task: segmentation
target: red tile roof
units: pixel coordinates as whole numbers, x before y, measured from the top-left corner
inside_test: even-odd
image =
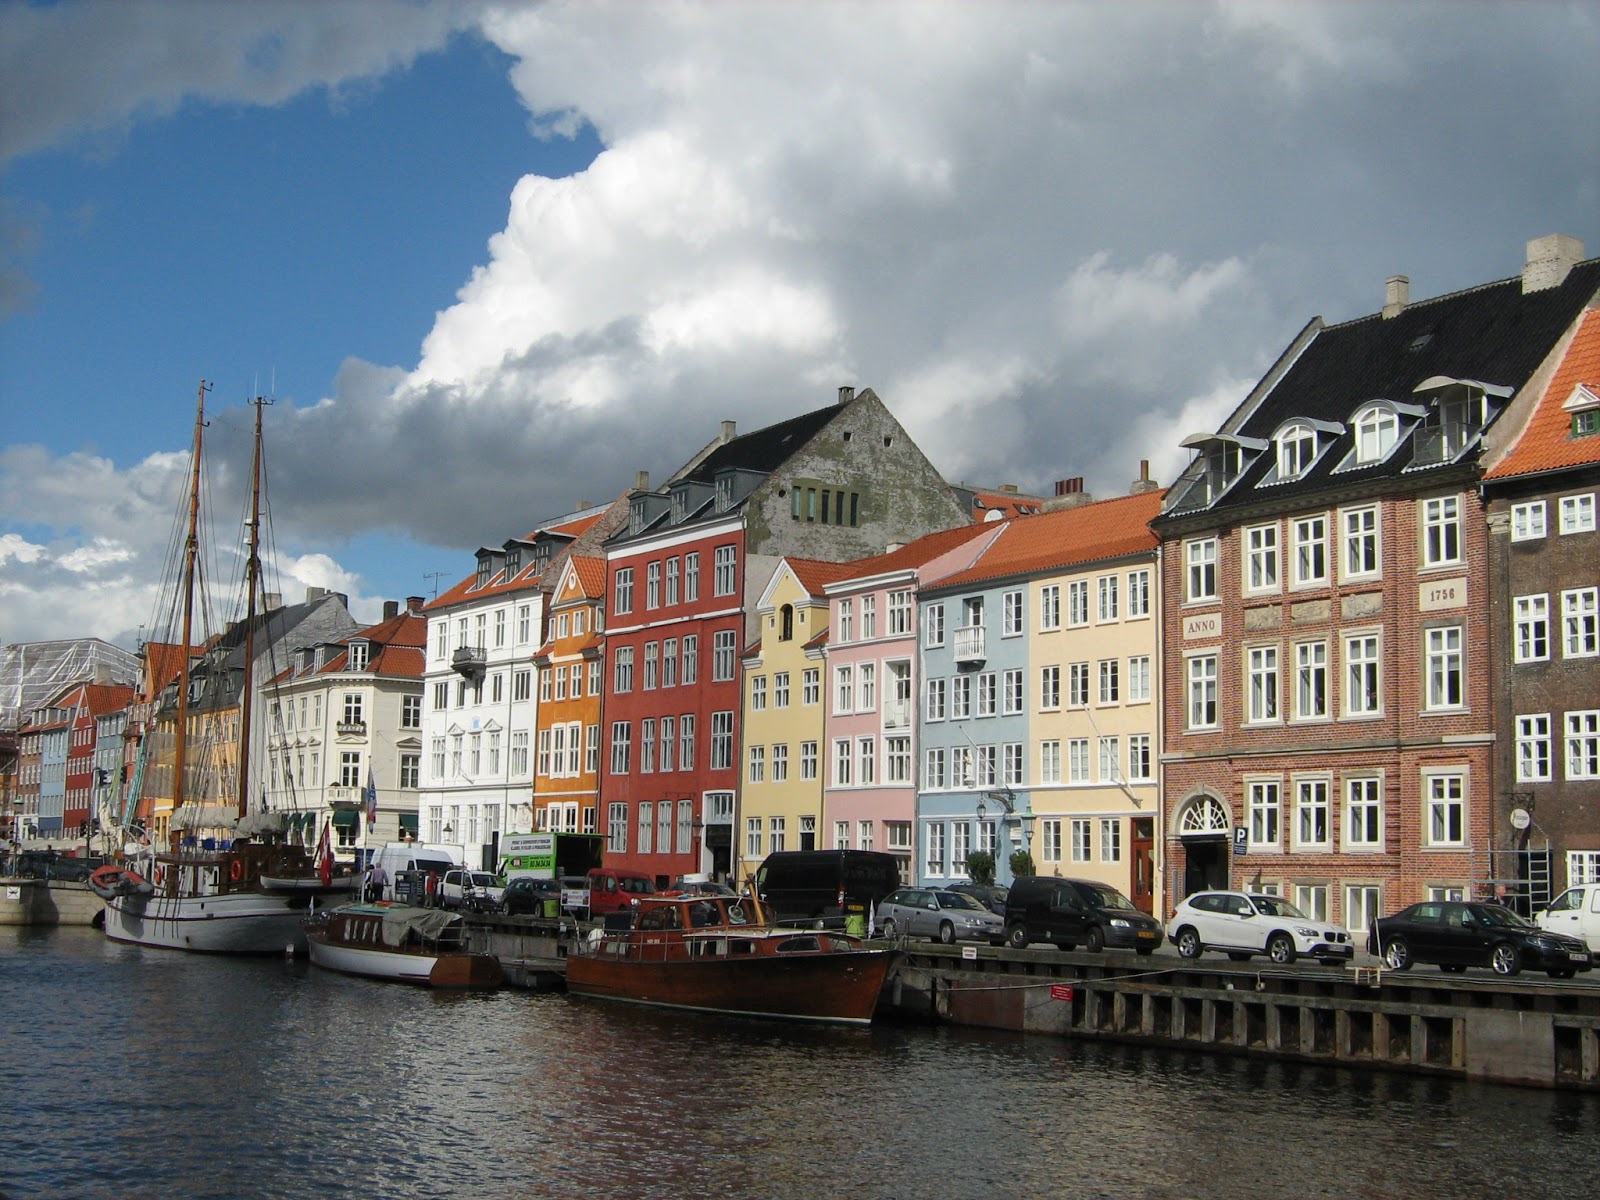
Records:
[[[914,569],[973,540],[994,535],[1003,526],[1003,522],[988,522],[960,526],[926,535],[912,542],[886,553],[844,564],[845,572],[838,579],[854,579]]]
[[[1160,512],[1165,490],[1151,491],[1005,521],[1000,534],[971,568],[933,582],[933,586],[943,587],[1030,573],[1154,550],[1159,541],[1148,525]]]
[[[820,596],[827,585],[854,574],[850,564],[800,558],[791,556],[784,559],[808,595]]]
[[[1571,413],[1562,407],[1581,385],[1600,395],[1600,310],[1591,309],[1581,317],[1575,334],[1543,394],[1538,399],[1531,417],[1505,456],[1485,474],[1488,480],[1600,463],[1600,436],[1571,437]]]

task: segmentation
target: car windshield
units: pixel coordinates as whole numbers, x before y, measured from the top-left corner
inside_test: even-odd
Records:
[[[485,873],[475,873],[470,876],[470,883],[475,886],[486,887],[493,886],[495,881],[492,875]]]
[[[1532,923],[1510,909],[1500,905],[1475,905],[1473,911],[1485,926],[1524,929],[1531,929],[1535,927]]]
[[[939,892],[935,895],[941,908],[986,911],[988,910],[978,901],[965,893]]]
[[[1259,911],[1266,916],[1305,920],[1310,918],[1293,904],[1279,897],[1268,895],[1253,895],[1251,898]]]
[[[1135,907],[1128,899],[1115,889],[1103,887],[1089,887],[1084,890],[1089,894],[1091,904],[1102,909],[1131,910]]]

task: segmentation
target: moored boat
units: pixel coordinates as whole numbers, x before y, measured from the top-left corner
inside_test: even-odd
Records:
[[[771,926],[754,898],[705,895],[641,895],[631,929],[595,932],[567,956],[567,989],[574,994],[655,1006],[807,1021],[865,1024],[871,1021],[896,951],[864,946],[858,938],[834,931]]]
[[[461,914],[440,909],[421,908],[393,902],[382,901],[354,903],[316,912],[304,922],[312,964],[351,975],[444,987],[493,988],[503,983],[502,966],[494,955],[469,950],[465,943],[465,927]]]
[[[107,863],[91,873],[87,881],[89,888],[102,898],[107,900],[128,895],[151,895],[154,891],[154,885],[128,866]]]

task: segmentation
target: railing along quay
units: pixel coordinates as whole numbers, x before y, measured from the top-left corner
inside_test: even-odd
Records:
[[[1471,979],[1433,974],[1427,967],[1401,973],[1372,968],[1264,967],[1137,956],[911,944],[887,981],[883,1011],[907,1018],[1079,1038],[1091,1038],[1561,1089],[1600,1090],[1600,987],[1523,979]]]

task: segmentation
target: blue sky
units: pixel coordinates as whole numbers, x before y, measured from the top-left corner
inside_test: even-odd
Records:
[[[248,395],[271,390],[280,400],[268,417],[276,563],[289,595],[310,584],[349,592],[358,618],[472,572],[472,550],[629,487],[637,469],[662,479],[731,417],[745,430],[827,403],[840,383],[875,387],[947,477],[1036,488],[1078,474],[1100,495],[1123,490],[1146,457],[1164,482],[1182,466],[1181,437],[1220,421],[1304,322],[1376,311],[1387,275],[1408,274],[1418,299],[1518,273],[1528,238],[1569,232],[1600,254],[1600,8],[1588,3],[785,4],[247,3],[71,0],[0,6],[0,498],[0,642],[95,634],[130,646],[150,613],[199,377],[209,378],[222,482],[238,489]]]

